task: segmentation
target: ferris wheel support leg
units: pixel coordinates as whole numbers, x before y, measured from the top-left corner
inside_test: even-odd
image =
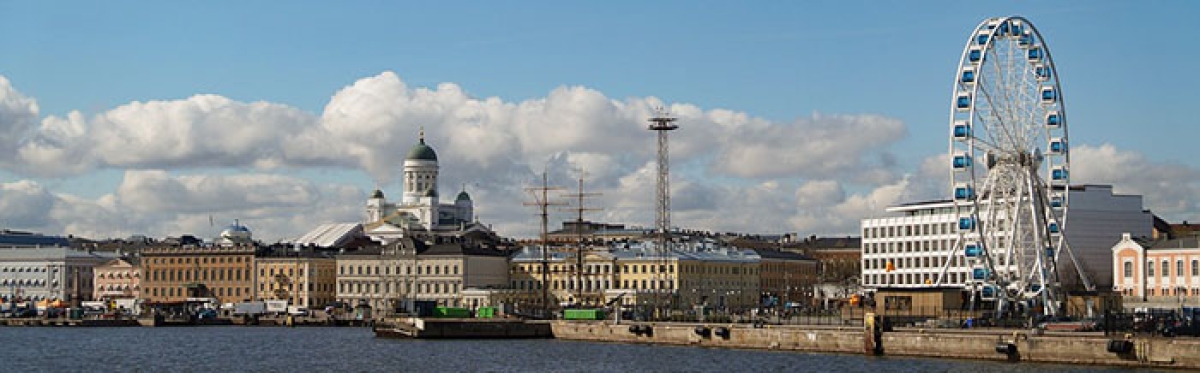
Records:
[[[945,262],[942,266],[937,277],[936,286],[940,286],[944,284],[945,277],[953,258],[957,255],[960,250],[962,240],[960,239],[954,246],[951,250],[949,256],[947,256]]]
[[[1091,291],[1095,291],[1096,289],[1094,283],[1092,283],[1089,277],[1084,272],[1081,264],[1074,255],[1067,242],[1065,237],[1063,237],[1062,250],[1066,252],[1074,268],[1084,285],[1086,290]]]

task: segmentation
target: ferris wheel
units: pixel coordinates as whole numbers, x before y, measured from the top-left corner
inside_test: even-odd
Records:
[[[956,217],[957,239],[943,267],[938,283],[946,283],[946,270],[953,264],[967,268],[966,278],[957,281],[971,289],[973,298],[994,302],[999,313],[1018,306],[1029,308],[1039,307],[1045,315],[1055,315],[1060,298],[1059,257],[1065,252],[1078,271],[1079,267],[1066,241],[1070,162],[1066,114],[1061,86],[1048,46],[1034,25],[1022,17],[987,18],[975,28],[962,53],[955,78],[950,115],[950,137],[949,146],[951,185]],[[1090,287],[1085,275],[1079,273],[1085,284]]]

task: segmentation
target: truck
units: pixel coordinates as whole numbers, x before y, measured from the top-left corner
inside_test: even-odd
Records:
[[[266,306],[266,313],[276,313],[281,314],[287,312],[288,308],[288,302],[284,300],[265,300]]]
[[[293,316],[308,316],[310,311],[306,308],[298,306],[287,306],[287,314]]]
[[[245,315],[254,316],[263,314],[267,312],[267,302],[243,302],[234,304],[233,309],[233,315]]]

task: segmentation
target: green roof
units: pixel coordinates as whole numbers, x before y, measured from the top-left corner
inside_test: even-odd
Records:
[[[471,199],[468,193],[464,190],[457,194],[456,201],[471,201]]]
[[[423,138],[422,138],[419,143],[409,150],[406,160],[422,160],[437,161],[437,156],[435,151],[430,146],[426,145]]]

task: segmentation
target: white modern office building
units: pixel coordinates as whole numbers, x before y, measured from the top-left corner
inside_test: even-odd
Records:
[[[971,269],[961,252],[957,255],[950,256],[958,237],[954,202],[950,200],[938,200],[893,206],[887,209],[887,216],[862,220],[862,285],[868,288],[891,287],[923,287],[936,285],[942,268],[949,256],[950,262],[943,285],[965,284]],[[1111,247],[1122,238],[1122,232],[1129,232],[1135,237],[1152,235],[1154,216],[1143,208],[1142,196],[1113,194],[1111,185],[1080,185],[1070,187],[1068,217],[1064,229],[1070,248],[1097,289],[1107,289],[1112,287]],[[1060,274],[1072,269],[1064,264],[1060,269]],[[1059,261],[1069,261],[1065,255]],[[892,270],[888,272],[888,263],[892,264]]]

